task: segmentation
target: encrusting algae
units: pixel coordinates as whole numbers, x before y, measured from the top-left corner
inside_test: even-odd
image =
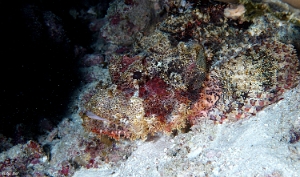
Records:
[[[259,21],[250,21],[240,25],[238,19],[228,19],[223,15],[226,4],[220,3],[197,7],[179,14],[171,15],[157,25],[157,29],[147,35],[140,37],[129,51],[121,54],[117,52],[108,54],[109,62],[109,69],[112,83],[108,85],[99,85],[97,91],[85,105],[85,110],[94,114],[107,121],[92,119],[82,113],[83,124],[86,129],[100,136],[105,135],[114,139],[126,138],[131,139],[146,139],[148,135],[153,135],[159,132],[171,133],[176,130],[180,131],[188,126],[197,124],[200,119],[210,119],[218,123],[245,118],[255,114],[266,106],[279,100],[285,90],[295,87],[299,79],[298,67],[300,62],[292,45],[277,41],[274,31],[275,29],[259,32],[251,27],[251,24]],[[276,20],[271,16],[267,15],[260,18],[262,20],[275,21],[270,25],[276,25]]]

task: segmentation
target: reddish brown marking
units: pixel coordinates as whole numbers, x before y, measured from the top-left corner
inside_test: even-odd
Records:
[[[238,113],[235,117],[236,119],[240,119],[241,118],[243,114],[242,113]]]
[[[247,112],[249,112],[251,108],[252,107],[246,107],[243,109]]]
[[[263,100],[259,100],[259,106],[262,106],[262,108],[265,104]]]

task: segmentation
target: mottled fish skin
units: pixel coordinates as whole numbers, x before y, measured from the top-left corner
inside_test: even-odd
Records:
[[[111,83],[105,84],[99,83],[97,89],[90,98],[83,106],[82,110],[88,110],[98,116],[82,116],[84,129],[100,136],[104,135],[116,140],[123,138],[134,140],[140,139],[146,140],[149,135],[154,135],[159,132],[170,134],[176,131],[181,131],[190,126],[201,123],[203,119],[209,119],[219,123],[243,119],[254,115],[265,107],[280,100],[282,95],[285,91],[294,87],[298,82],[299,74],[297,70],[299,63],[296,51],[292,45],[288,45],[286,39],[281,38],[282,42],[277,41],[280,33],[286,33],[281,23],[269,13],[250,22],[246,22],[239,18],[235,20],[224,17],[224,11],[228,5],[222,3],[218,4],[212,3],[206,8],[196,7],[179,15],[170,15],[156,25],[156,29],[139,38],[133,46],[124,52],[112,52],[105,55],[109,60],[109,71]],[[106,41],[116,41],[124,31],[113,30],[114,36]],[[108,122],[98,121],[99,117],[110,121]],[[267,27],[261,25],[268,21]],[[122,44],[117,41],[114,45]],[[112,14],[117,16],[121,14]]]

